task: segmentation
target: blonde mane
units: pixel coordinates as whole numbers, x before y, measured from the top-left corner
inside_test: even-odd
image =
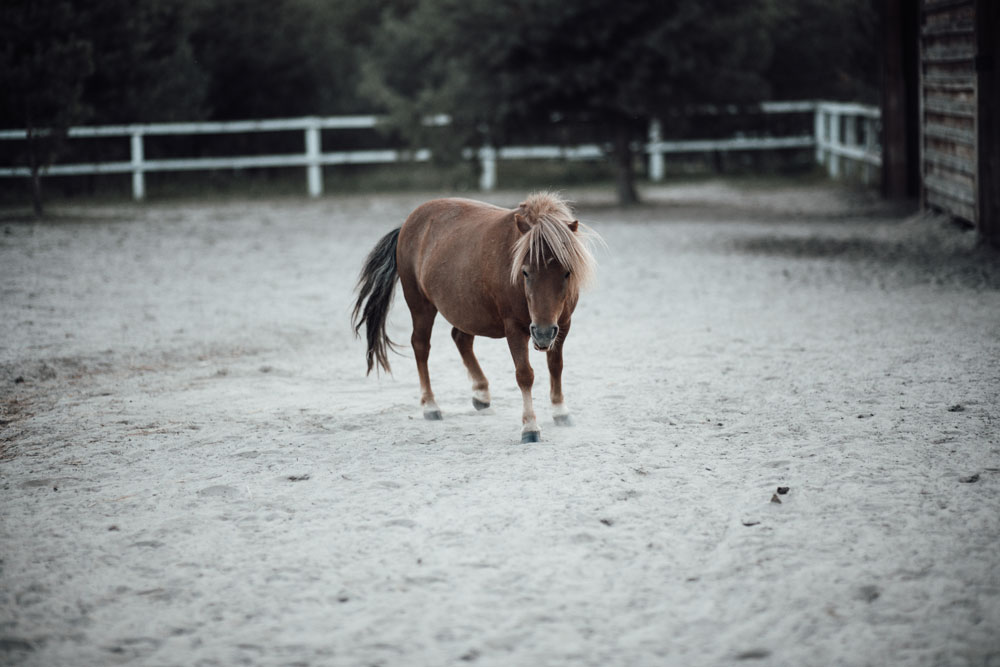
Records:
[[[522,265],[540,265],[546,261],[546,249],[555,260],[570,273],[569,288],[574,292],[592,283],[596,269],[596,261],[591,251],[591,246],[602,239],[595,232],[581,223],[574,233],[568,225],[574,221],[573,213],[568,203],[558,194],[544,191],[530,194],[517,211],[530,225],[529,231],[521,235],[513,247],[512,256],[511,281],[516,283],[520,280]]]

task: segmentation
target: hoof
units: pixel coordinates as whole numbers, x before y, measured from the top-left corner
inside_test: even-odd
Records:
[[[569,426],[573,424],[573,422],[569,414],[554,415],[554,421],[556,425],[565,426]]]
[[[530,443],[535,443],[540,441],[540,432],[536,431],[530,431],[522,433],[521,443],[525,444]]]
[[[473,405],[476,410],[482,410],[490,407],[490,403],[481,401],[474,397],[472,400]]]
[[[423,413],[425,419],[433,421],[441,420],[443,419],[442,414],[440,410],[434,410],[432,411],[428,411]]]

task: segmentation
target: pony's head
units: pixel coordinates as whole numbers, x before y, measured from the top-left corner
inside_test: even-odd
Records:
[[[514,219],[521,236],[514,245],[510,278],[515,285],[522,285],[531,317],[530,334],[537,349],[545,350],[555,343],[559,334],[559,321],[571,313],[576,304],[580,289],[592,280],[596,264],[589,246],[600,237],[575,219],[568,204],[557,194],[541,192],[530,195],[515,212]]]

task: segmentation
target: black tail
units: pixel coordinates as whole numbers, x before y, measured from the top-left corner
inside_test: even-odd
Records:
[[[396,250],[400,229],[397,228],[386,235],[379,241],[365,260],[357,286],[358,298],[353,310],[352,321],[356,335],[360,336],[360,330],[363,324],[366,328],[367,348],[367,374],[371,372],[376,363],[387,372],[392,373],[387,356],[388,350],[396,347],[386,334],[386,321],[393,297],[397,277]]]

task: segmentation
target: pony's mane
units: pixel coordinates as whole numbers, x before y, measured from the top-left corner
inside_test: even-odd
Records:
[[[570,273],[569,289],[576,291],[592,282],[596,269],[596,262],[590,247],[601,238],[585,225],[579,224],[577,231],[573,233],[568,224],[574,221],[573,213],[568,203],[558,194],[544,191],[531,194],[519,207],[517,211],[530,225],[529,231],[521,235],[513,247],[511,277],[512,282],[517,283],[520,279],[522,265],[539,265],[546,261],[546,251]]]

